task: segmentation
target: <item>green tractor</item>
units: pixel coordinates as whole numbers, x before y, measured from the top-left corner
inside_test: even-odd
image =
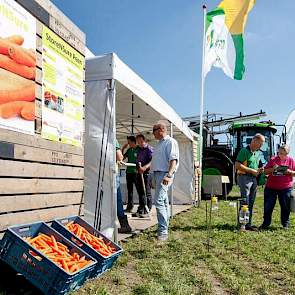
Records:
[[[264,144],[259,151],[260,157],[261,165],[265,165],[270,158],[275,154],[275,143],[284,141],[284,139],[275,140],[277,130],[276,126],[282,126],[280,125],[276,125],[271,122],[249,123],[243,123],[243,118],[251,116],[257,118],[257,114],[252,114],[252,115],[234,117],[227,119],[223,119],[208,121],[204,120],[203,139],[203,154],[202,169],[203,175],[221,175],[228,176],[229,181],[223,189],[223,195],[230,192],[236,181],[234,165],[238,153],[242,147],[246,147],[251,142],[252,138],[256,133],[260,133],[264,135],[266,140]],[[221,135],[226,136],[226,141],[221,143],[216,137],[216,135]],[[189,126],[196,132],[198,132],[196,125],[190,124]],[[226,126],[226,129],[216,131],[216,127],[220,127],[222,125]],[[265,180],[265,177],[260,177],[259,183],[263,184]],[[258,115],[262,116],[266,114],[261,112]]]

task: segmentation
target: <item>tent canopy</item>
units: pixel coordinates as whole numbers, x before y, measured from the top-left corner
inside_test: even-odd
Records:
[[[165,120],[174,125],[173,133],[176,138],[182,134],[184,139],[193,140],[193,132],[189,129],[187,125],[175,111],[154,91],[152,87],[141,78],[113,53],[100,56],[88,59],[86,62],[87,66],[86,81],[97,80],[102,80],[113,79],[117,81],[116,92],[116,117],[118,138],[125,134],[131,135],[132,120],[133,118],[134,133],[144,132],[150,132],[153,125],[159,120]],[[132,116],[132,94],[133,100],[134,111]]]
[[[115,170],[115,151],[114,142],[116,137],[122,143],[126,143],[126,135],[143,133],[152,145],[156,145],[152,133],[152,127],[158,120],[166,120],[169,132],[173,131],[173,137],[178,140],[180,151],[180,163],[173,187],[173,195],[176,204],[191,203],[194,189],[193,142],[194,134],[177,114],[153,89],[114,54],[108,54],[87,59],[86,64],[85,141],[85,217],[87,221],[95,225],[95,220],[99,220],[98,224],[102,224],[100,230],[106,230],[114,228],[114,222],[116,218],[116,194],[114,174]],[[97,212],[99,211],[99,219]]]

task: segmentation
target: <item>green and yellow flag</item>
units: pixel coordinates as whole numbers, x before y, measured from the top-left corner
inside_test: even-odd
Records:
[[[224,73],[233,79],[241,80],[245,71],[244,60],[244,45],[243,36],[245,25],[247,20],[248,14],[255,4],[255,0],[223,0],[217,8],[207,13],[206,20],[206,35],[204,69],[204,77],[210,71],[212,66],[218,67],[222,69]]]

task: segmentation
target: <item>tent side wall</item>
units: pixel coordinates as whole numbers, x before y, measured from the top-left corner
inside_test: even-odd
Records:
[[[115,136],[114,118],[115,100],[115,92],[111,85],[113,80],[103,80],[101,81],[94,81],[86,82],[85,135],[85,179],[84,183],[85,195],[85,202],[84,209],[85,219],[91,224],[98,228],[108,236],[112,236],[116,218],[116,207],[115,172],[115,148],[114,144]]]

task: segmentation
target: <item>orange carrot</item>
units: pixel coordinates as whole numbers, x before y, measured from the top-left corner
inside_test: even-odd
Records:
[[[22,45],[24,41],[24,38],[22,36],[18,35],[13,35],[8,37],[2,38],[5,40],[18,45]]]
[[[36,71],[34,67],[30,67],[23,65],[19,64],[7,56],[2,54],[0,54],[0,67],[14,73],[19,75],[25,78],[33,80],[35,79],[35,71]]]
[[[83,268],[90,264],[93,261],[85,259],[85,256],[80,257],[77,253],[70,253],[70,252],[67,246],[60,242],[57,242],[54,236],[52,234],[50,237],[44,234],[39,234],[38,236],[32,239],[30,238],[24,238],[28,243],[36,249],[43,253],[47,258],[70,274]],[[29,252],[37,259],[40,258],[34,251]],[[31,239],[33,241],[31,244]]]
[[[21,114],[20,114],[22,118],[26,120],[31,121],[35,120],[35,104],[36,103],[32,102],[30,103],[29,103],[21,109]]]
[[[8,55],[8,49],[11,44],[10,42],[4,39],[0,39],[0,54]]]
[[[111,242],[105,243],[104,239],[101,237],[96,237],[90,233],[83,227],[76,223],[71,222],[66,225],[67,229],[74,233],[74,234],[102,255],[106,257],[116,252],[116,248],[112,246]]]
[[[36,62],[28,52],[29,51],[25,49],[20,46],[15,44],[11,44],[8,49],[8,53],[11,59],[12,59],[19,64],[25,65],[29,67],[34,67],[36,66]]]
[[[35,85],[32,81],[32,84],[23,88],[14,90],[0,90],[0,105],[4,103],[6,103],[14,101],[34,101],[35,99]]]
[[[11,102],[0,105],[0,117],[6,119],[18,116],[21,114],[21,110],[24,109],[22,108],[31,102],[19,101],[14,101],[12,102]],[[31,240],[30,243],[32,242]],[[38,236],[37,238],[39,238]]]
[[[64,269],[68,272],[69,272],[69,269],[67,263],[66,264],[65,260],[60,260],[62,261],[62,265]]]

